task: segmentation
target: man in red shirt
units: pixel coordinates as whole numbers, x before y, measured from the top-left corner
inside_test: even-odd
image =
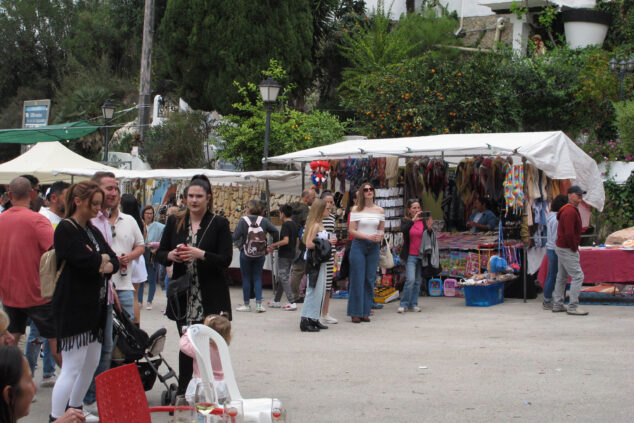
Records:
[[[61,356],[57,353],[54,322],[51,313],[50,301],[41,298],[39,267],[41,255],[53,246],[53,228],[46,217],[30,209],[32,189],[30,181],[23,177],[17,177],[9,184],[9,198],[14,206],[0,215],[0,232],[4,238],[0,246],[0,267],[5,270],[0,274],[0,296],[4,308],[10,319],[9,332],[15,337],[13,344],[17,346],[20,336],[25,333],[27,318],[31,318],[39,331],[41,336],[48,339],[56,362],[61,366]]]
[[[558,272],[553,295],[553,312],[566,312],[571,315],[587,315],[588,311],[578,308],[580,291],[583,283],[584,275],[581,268],[578,248],[580,243],[582,227],[581,217],[577,207],[586,193],[581,187],[574,185],[568,189],[569,203],[562,207],[557,214],[558,224],[557,237],[555,250],[558,258]],[[569,298],[569,304],[567,310],[563,305],[567,280],[570,275],[571,279]]]

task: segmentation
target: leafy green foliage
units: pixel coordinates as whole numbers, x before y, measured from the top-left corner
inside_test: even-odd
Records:
[[[621,185],[611,181],[604,182],[604,186],[606,197],[604,208],[602,212],[598,214],[599,222],[599,227],[602,228],[600,235],[600,239],[615,231],[634,226],[634,173],[628,179],[625,184]]]
[[[191,112],[185,113],[177,112],[171,114],[169,119],[164,124],[153,127],[148,131],[143,151],[149,163],[155,168],[198,168],[204,165],[203,147],[209,136],[211,128],[205,114],[200,112]]]
[[[223,113],[230,112],[232,102],[240,100],[232,85],[234,79],[243,84],[260,76],[260,70],[266,67],[270,58],[276,58],[288,67],[290,80],[297,85],[297,93],[302,93],[310,84],[314,72],[311,60],[314,24],[310,0],[290,0],[282,2],[254,2],[250,0],[222,0],[211,2],[184,0],[169,1],[158,32],[160,47],[157,52],[156,71],[160,78],[172,81],[174,90],[194,107],[209,110],[216,109]]]
[[[235,81],[234,85],[242,99],[241,103],[235,103],[236,114],[225,116],[224,122],[216,129],[220,139],[215,142],[220,148],[220,157],[233,162],[240,168],[247,170],[261,170],[264,147],[266,111],[255,83],[248,83],[244,86]],[[272,156],[340,141],[344,134],[345,126],[334,116],[324,111],[315,111],[311,113],[305,113],[287,108],[288,94],[291,88],[284,88],[278,100],[279,107],[271,112],[269,147],[269,156]],[[270,76],[279,81],[285,81],[285,73],[277,62],[272,61],[267,71],[262,73],[266,76]]]
[[[634,0],[598,0],[596,8],[600,10],[606,11],[611,13],[613,19],[608,31],[604,46],[609,49],[614,50],[619,56],[626,57],[630,54],[634,53]]]
[[[392,26],[389,16],[391,11],[385,9],[380,1],[376,11],[370,20],[369,25],[365,26],[357,25],[356,31],[346,32],[341,47],[341,52],[351,65],[343,71],[344,80],[340,88],[343,91],[356,89],[366,75],[379,70],[386,66],[402,64],[406,59],[419,57],[427,52],[439,49],[439,45],[445,44],[450,40],[455,42],[452,32],[457,26],[456,16],[450,16],[444,11],[439,15],[435,8],[426,9],[419,13],[411,13],[402,17],[396,25]]]
[[[626,154],[634,156],[634,100],[614,104],[616,111],[616,123],[619,135],[623,144],[623,149]]]

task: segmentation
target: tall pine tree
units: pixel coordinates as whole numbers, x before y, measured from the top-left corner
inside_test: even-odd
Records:
[[[230,112],[232,103],[239,101],[233,81],[237,81],[242,84],[263,78],[260,71],[267,67],[270,59],[278,59],[288,71],[291,82],[295,83],[299,94],[310,86],[313,74],[311,55],[313,44],[313,17],[311,0],[264,0],[260,1],[244,0],[169,0],[158,33],[158,48],[155,67],[158,79],[169,81],[169,85],[159,85],[159,89],[170,89],[187,100],[194,108],[215,109],[225,113]]]

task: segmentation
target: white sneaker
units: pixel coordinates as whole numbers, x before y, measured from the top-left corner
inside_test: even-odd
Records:
[[[255,311],[259,313],[266,312],[266,310],[261,304],[257,303],[255,307]]]
[[[97,416],[99,415],[98,410],[98,406],[96,401],[94,402],[89,404],[87,403],[83,403],[83,409],[85,412],[89,412],[91,414],[95,416]]]
[[[406,311],[404,307],[398,307],[397,312],[400,313],[404,313]]]
[[[338,320],[328,314],[325,316],[324,316],[319,320],[321,320],[323,325],[323,323],[330,324],[337,324],[338,322]]]
[[[54,374],[53,376],[45,377],[42,380],[39,387],[46,388],[54,387],[56,380],[56,378]]]
[[[288,303],[282,307],[283,310],[290,311],[295,311],[297,308],[296,303]]]
[[[410,306],[409,311],[416,312],[421,312],[421,308],[417,306],[413,306],[415,307],[411,307]]]
[[[98,423],[99,421],[99,417],[86,410],[83,410],[83,413],[85,420],[86,423]]]
[[[247,305],[243,304],[236,308],[236,311],[245,312],[250,312],[251,310],[251,309],[250,305],[246,304]]]
[[[268,304],[269,307],[272,308],[281,308],[281,303],[279,302],[273,301],[269,301]]]

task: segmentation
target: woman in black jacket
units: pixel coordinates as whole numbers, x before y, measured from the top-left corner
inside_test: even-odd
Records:
[[[86,181],[69,187],[65,203],[66,211],[66,219],[59,223],[54,233],[54,245],[59,267],[64,266],[56,286],[52,301],[52,309],[56,325],[58,348],[62,353],[63,366],[52,393],[52,408],[51,419],[59,418],[64,414],[67,406],[81,409],[84,397],[89,387],[99,362],[104,335],[108,287],[107,282],[111,274],[119,269],[119,264],[116,255],[105,241],[100,231],[90,223],[90,219],[96,217],[101,208],[104,194],[96,183]]]
[[[173,281],[188,272],[191,277],[191,286],[187,300],[185,317],[176,321],[179,334],[183,333],[182,326],[202,323],[207,315],[224,313],[231,321],[231,305],[228,284],[225,273],[232,260],[232,239],[227,219],[211,213],[212,203],[211,185],[205,176],[195,176],[184,192],[187,208],[183,211],[168,217],[156,257],[159,262],[167,267],[173,263]],[[193,358],[179,352],[179,385],[178,394],[184,394],[193,372]],[[181,316],[170,316],[170,312],[174,308],[169,304],[173,299],[168,299],[167,316],[173,318]]]

